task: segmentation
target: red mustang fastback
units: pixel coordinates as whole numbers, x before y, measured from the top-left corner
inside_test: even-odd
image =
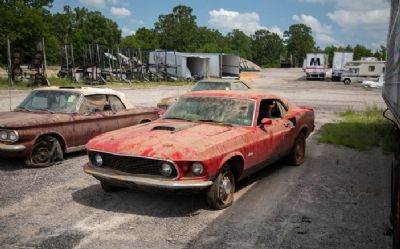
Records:
[[[86,147],[88,151],[89,161],[84,167],[84,171],[101,181],[101,185],[105,191],[112,191],[122,187],[156,188],[177,190],[182,189],[206,189],[208,203],[212,208],[221,209],[232,204],[236,181],[285,156],[291,165],[301,165],[304,161],[306,144],[305,140],[314,129],[314,110],[309,107],[299,107],[283,98],[263,92],[202,91],[185,94],[164,114],[162,118],[153,122],[106,133],[90,140]]]

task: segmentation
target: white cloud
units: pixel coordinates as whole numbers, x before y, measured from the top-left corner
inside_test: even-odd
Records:
[[[329,1],[327,0],[300,0],[303,2],[315,4],[323,4]]]
[[[211,10],[208,15],[210,16],[208,21],[211,26],[218,29],[223,32],[228,32],[234,29],[238,29],[242,31],[248,35],[252,34],[256,31],[261,29],[265,29],[270,31],[276,33],[282,37],[283,33],[279,28],[275,26],[271,28],[268,28],[260,24],[260,18],[258,13],[254,12],[241,13],[236,11],[230,11],[222,8],[218,10]]]
[[[327,45],[339,45],[339,43],[336,39],[332,37],[333,31],[331,25],[321,24],[318,19],[310,15],[301,14],[300,16],[298,15],[294,15],[293,14],[292,19],[297,22],[302,23],[310,27],[315,34],[316,41],[318,45],[322,46]]]
[[[131,11],[125,8],[123,8],[111,7],[111,13],[112,15],[122,17],[129,16],[131,15]]]
[[[80,0],[80,2],[84,5],[90,6],[98,8],[105,8],[106,4],[105,0]]]
[[[301,14],[301,16],[295,15],[293,15],[292,19],[297,22],[303,23],[304,24],[312,28],[313,31],[317,33],[332,34],[332,27],[328,25],[323,25],[314,17],[310,15]]]
[[[124,36],[125,34],[125,36],[135,34],[135,31],[130,29],[126,27],[122,27],[121,30]]]
[[[327,14],[328,17],[345,31],[359,30],[362,29],[367,32],[371,35],[375,37],[385,35],[388,27],[388,23],[390,12],[390,8],[389,3],[385,0],[354,0],[350,1],[346,0],[336,0],[336,10]]]

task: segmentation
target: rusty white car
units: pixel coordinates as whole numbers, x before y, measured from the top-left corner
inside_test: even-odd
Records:
[[[132,105],[125,97],[123,93],[111,89],[84,87],[79,88],[61,87],[48,87],[34,90],[11,112],[0,112],[0,157],[25,157],[27,166],[39,167],[48,166],[63,160],[63,154],[83,150],[86,143],[92,138],[102,133],[154,120],[159,118],[158,108],[140,107]]]
[[[234,79],[210,79],[206,80],[202,80],[198,82],[192,87],[190,91],[198,91],[217,90],[221,90],[232,91],[230,90],[243,91],[249,90],[251,89],[249,85],[240,80]],[[163,110],[167,110],[170,106],[178,100],[179,96],[170,96],[172,97],[168,97],[161,99],[161,100],[157,105],[157,107]]]

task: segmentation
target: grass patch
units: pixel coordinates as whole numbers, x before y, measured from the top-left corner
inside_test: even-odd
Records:
[[[187,86],[194,85],[195,82],[187,81],[178,81],[174,82],[161,81],[157,82],[134,82],[130,83],[112,82],[107,82],[105,86],[111,88],[116,88],[114,89],[122,88],[127,89],[125,88],[147,87],[168,86]],[[89,85],[85,85],[84,82],[75,82],[55,77],[51,77],[53,78],[49,78],[49,81],[52,86],[73,86],[77,87],[82,86],[91,86]],[[23,81],[14,84],[10,89],[17,89],[21,90],[34,88],[35,87],[30,87],[27,81]],[[9,89],[10,85],[7,79],[0,78],[0,89]]]
[[[382,116],[383,110],[373,105],[373,107],[366,107],[365,112],[357,112],[351,109],[349,109],[339,114],[343,119],[337,123],[331,123],[325,124],[322,128],[322,134],[317,138],[318,142],[326,143],[330,144],[341,145],[363,151],[367,150],[375,146],[380,146],[384,152],[390,152],[394,151],[395,143],[393,132],[393,124]]]

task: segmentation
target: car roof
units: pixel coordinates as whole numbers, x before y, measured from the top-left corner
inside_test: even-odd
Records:
[[[215,97],[224,97],[231,98],[250,99],[256,100],[265,99],[276,99],[285,100],[285,99],[281,97],[267,92],[259,91],[234,91],[214,90],[210,90],[206,91],[200,91],[190,92],[183,95],[186,96],[194,96]]]
[[[121,101],[123,102],[127,109],[128,108],[132,108],[134,107],[131,103],[127,101],[125,96],[126,95],[121,92],[108,88],[83,87],[66,87],[50,86],[52,87],[47,87],[37,88],[33,90],[36,91],[62,91],[75,93],[79,93],[85,96],[92,95],[102,94],[109,95],[114,95],[118,96]]]
[[[198,81],[197,83],[201,83],[205,82],[210,83],[232,83],[236,82],[245,83],[241,80],[237,79],[223,79],[217,78],[219,79],[210,78],[212,79],[206,79]]]

